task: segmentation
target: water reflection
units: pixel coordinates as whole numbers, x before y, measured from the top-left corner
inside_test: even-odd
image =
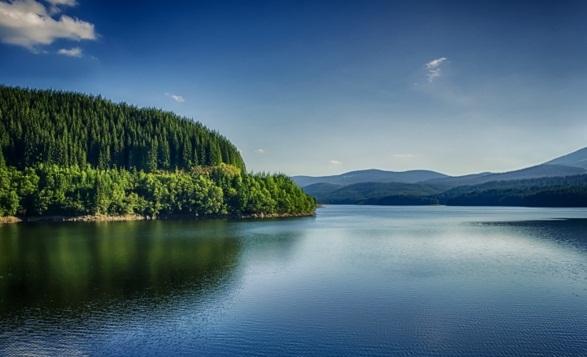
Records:
[[[229,234],[229,223],[222,221],[210,221],[196,224],[181,222],[142,222],[46,225],[17,225],[2,227],[0,243],[0,314],[15,314],[22,307],[65,308],[82,307],[102,300],[127,299],[147,294],[151,296],[174,294],[174,290],[185,288],[202,291],[212,290],[213,286],[227,280],[238,262],[241,242]]]

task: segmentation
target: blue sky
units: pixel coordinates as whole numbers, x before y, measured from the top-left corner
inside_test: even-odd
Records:
[[[0,0],[0,84],[80,91],[141,106],[154,106],[189,116],[224,134],[240,148],[250,169],[297,174],[333,174],[354,169],[377,168],[396,170],[428,168],[451,174],[507,170],[538,163],[587,145],[587,35],[587,2],[581,1],[429,1],[287,1],[247,2],[38,0]]]

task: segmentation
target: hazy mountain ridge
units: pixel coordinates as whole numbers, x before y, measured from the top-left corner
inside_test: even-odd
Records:
[[[398,183],[363,183],[340,187],[335,185],[327,184],[316,184],[305,187],[304,191],[313,196],[321,203],[332,204],[408,205],[434,205],[493,206],[546,206],[561,207],[565,206],[580,207],[587,207],[587,174],[572,176],[535,178],[522,180],[492,181],[477,185],[466,185],[447,189],[440,186],[418,183],[414,184]]]
[[[415,183],[430,180],[445,178],[450,176],[431,170],[413,170],[397,172],[374,169],[367,169],[348,172],[339,175],[321,176],[316,177],[312,176],[293,176],[292,179],[299,185],[303,187],[318,183],[325,183],[339,185],[349,185],[358,183],[373,182],[380,182]]]
[[[345,204],[352,203],[365,203],[385,197],[398,195],[405,196],[425,196],[437,194],[446,190],[446,188],[429,184],[395,183],[368,182],[364,183],[359,183],[346,186],[342,186],[320,183],[308,186],[304,188],[305,192],[313,196],[319,201],[323,201],[327,203]]]
[[[566,155],[557,158],[547,162],[544,164],[551,165],[562,165],[566,166],[579,167],[587,170],[587,147],[576,151]]]
[[[367,170],[355,171],[339,175],[321,177],[295,176],[294,181],[304,188],[305,192],[313,196],[321,203],[344,204],[385,204],[389,205],[418,204],[504,205],[520,205],[587,206],[587,167],[587,147],[541,164],[509,172],[495,173],[488,172],[459,176],[449,176],[434,171],[418,170],[399,172],[376,170]],[[435,176],[434,178],[417,181],[417,177]],[[386,181],[400,178],[405,181]]]
[[[580,167],[567,166],[552,164],[543,164],[512,171],[500,173],[485,173],[435,179],[424,181],[428,183],[445,184],[454,187],[465,185],[475,185],[495,181],[519,180],[548,177],[560,177],[578,175],[587,173],[587,170]]]

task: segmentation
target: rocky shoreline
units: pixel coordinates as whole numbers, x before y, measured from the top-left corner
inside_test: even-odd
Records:
[[[266,214],[262,213],[249,215],[233,216],[229,216],[229,218],[234,218],[246,220],[247,219],[273,219],[284,218],[307,217],[311,217],[316,215],[315,212],[305,212],[303,213],[281,213]]]
[[[39,222],[106,222],[129,221],[156,220],[189,219],[198,220],[223,218],[244,220],[265,219],[293,218],[296,217],[308,217],[315,216],[315,212],[306,212],[302,213],[290,213],[278,214],[279,213],[266,214],[262,213],[247,215],[200,216],[186,215],[164,215],[155,217],[136,215],[102,215],[62,216],[48,216],[30,217],[4,216],[0,217],[0,224],[28,223]]]

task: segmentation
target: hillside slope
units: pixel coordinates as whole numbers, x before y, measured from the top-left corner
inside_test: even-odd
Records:
[[[587,170],[587,147],[578,150],[571,153],[552,160],[544,163],[550,165],[561,165],[582,168]]]
[[[562,207],[587,207],[587,175],[578,175],[576,176],[552,177],[533,179],[489,182],[479,185],[456,187],[436,196],[439,203],[448,205],[479,206],[539,206]]]
[[[442,187],[426,184],[394,183],[385,183],[376,182],[372,183],[359,183],[341,187],[329,184],[315,184],[303,188],[305,192],[315,197],[320,203],[343,204],[377,204],[381,198],[398,197],[420,197],[433,195],[443,191]]]
[[[435,184],[442,184],[453,187],[465,185],[478,185],[486,182],[515,180],[534,179],[550,177],[559,177],[579,175],[587,173],[587,170],[579,167],[568,166],[553,164],[542,164],[522,169],[500,173],[486,173],[452,177],[448,177],[437,179],[427,180],[426,183]]]
[[[468,185],[451,188],[426,184],[382,183],[362,183],[340,187],[326,184],[317,184],[304,187],[305,192],[315,197],[320,203],[333,204],[405,205],[431,205],[435,204],[473,206],[518,206],[587,207],[587,175],[577,175],[575,176],[535,178],[534,179],[499,181],[492,181],[477,185]]]

